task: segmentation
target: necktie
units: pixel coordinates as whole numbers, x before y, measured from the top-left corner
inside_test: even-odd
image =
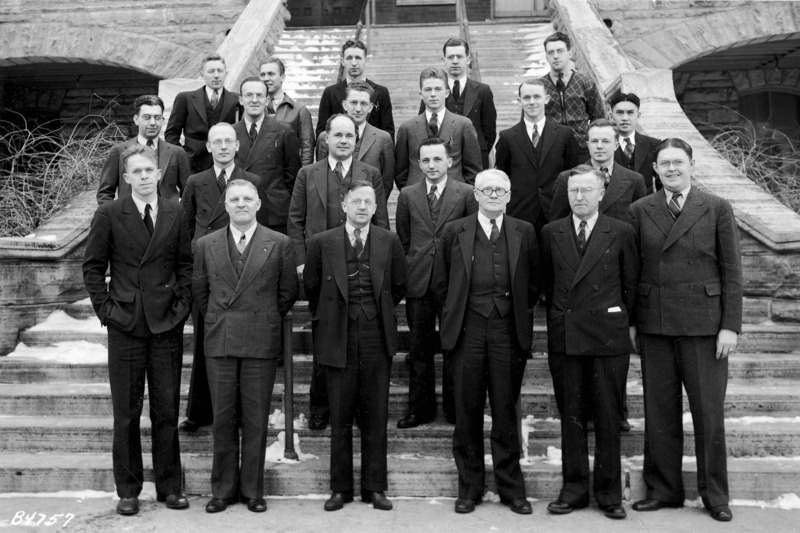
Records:
[[[537,146],[540,139],[540,138],[537,125],[535,123],[534,127],[531,142],[532,142],[532,146],[535,150]]]
[[[429,205],[429,206],[432,210],[434,205],[435,204],[437,199],[436,197],[437,185],[431,185],[430,191],[429,192],[427,196]]]
[[[676,193],[672,195],[672,196],[668,204],[668,208],[673,219],[677,219],[681,212],[680,204],[678,200],[682,197],[682,193]]]
[[[217,182],[220,192],[224,192],[225,189],[227,184],[226,171],[225,169],[222,169],[217,178]]]
[[[343,167],[341,162],[337,162],[335,169],[335,173],[340,182],[343,181],[344,177],[343,171]]]
[[[273,105],[273,100],[271,99],[270,98],[267,104],[267,113],[271,115],[273,115],[276,113],[275,109]]]
[[[254,143],[258,133],[256,128],[256,124],[251,122],[251,126],[249,132],[249,136],[251,144],[251,145]]]
[[[154,231],[154,227],[153,220],[151,216],[151,206],[148,202],[145,207],[144,214],[144,224],[149,234],[152,235]]]
[[[607,188],[609,183],[611,179],[611,177],[608,171],[608,167],[601,167],[600,170],[602,174],[603,172],[604,178],[604,187],[606,187]]]
[[[155,146],[153,140],[151,139],[149,139],[146,144],[147,147],[151,149],[155,150]]]
[[[244,233],[242,233],[240,238],[238,242],[237,243],[237,249],[241,255],[244,251],[246,247],[246,238]]]
[[[216,108],[219,102],[219,95],[218,90],[214,90],[212,95],[211,97],[211,101],[212,107]]]
[[[565,84],[563,80],[563,73],[559,73],[557,78],[556,85],[558,92],[563,93],[565,90]]]
[[[357,228],[354,229],[355,242],[354,249],[358,257],[360,257],[363,251],[363,243],[360,236],[361,230]]]
[[[578,245],[580,253],[582,254],[586,244],[586,229],[587,221],[581,221],[579,225],[578,240]]]
[[[490,222],[491,224],[490,241],[492,244],[496,244],[498,242],[499,238],[499,230],[496,224],[496,220],[491,218]]]
[[[455,80],[453,86],[453,97],[456,102],[458,102],[460,98],[460,82],[459,80]]]
[[[632,166],[633,160],[633,145],[630,140],[627,136],[625,139],[626,146],[625,144],[624,152],[627,160],[630,166]]]
[[[436,137],[438,133],[438,117],[437,113],[432,113],[430,120],[428,124],[429,132],[429,137]]]

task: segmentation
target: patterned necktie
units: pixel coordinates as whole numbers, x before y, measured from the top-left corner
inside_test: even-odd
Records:
[[[604,177],[604,187],[607,188],[610,182],[611,178],[607,167],[601,167],[599,172],[603,173]]]
[[[491,224],[490,241],[492,244],[496,244],[498,242],[499,238],[499,230],[496,224],[496,220],[491,218],[490,222]]]
[[[438,117],[437,113],[432,113],[430,120],[428,124],[429,132],[429,137],[436,137],[439,129],[438,124]]]
[[[672,195],[668,204],[668,208],[673,219],[677,219],[681,212],[681,208],[678,200],[683,197],[681,192]]]
[[[584,249],[586,245],[586,231],[587,221],[581,221],[579,225],[579,230],[577,240],[578,238],[578,245],[580,253],[583,254]]]
[[[629,167],[632,167],[633,159],[633,145],[629,137],[625,137],[625,146],[624,151]]]
[[[355,228],[354,231],[355,241],[354,250],[358,257],[360,257],[363,251],[363,244],[362,240],[360,236],[362,231],[358,228]]]
[[[341,162],[337,162],[335,169],[335,173],[340,182],[342,182],[344,178],[343,167],[343,166]]]
[[[432,210],[435,204],[437,199],[436,194],[437,189],[437,185],[433,185],[432,184],[429,192],[427,196],[428,200],[429,206]]]
[[[151,206],[148,202],[145,207],[144,214],[144,224],[151,237],[154,231],[154,226],[153,221],[151,215]]]
[[[537,146],[540,139],[540,137],[538,131],[538,127],[535,123],[531,140],[533,149],[535,150]]]
[[[237,243],[237,248],[239,252],[239,255],[243,253],[246,247],[246,238],[244,233],[242,233],[240,238],[238,242]]]
[[[226,170],[222,169],[219,174],[217,178],[217,181],[218,187],[221,193],[225,190],[227,183]]]
[[[557,78],[556,85],[558,92],[563,93],[565,90],[565,84],[563,80],[563,73],[559,73]]]
[[[456,103],[457,102],[458,102],[460,98],[460,82],[459,80],[455,80],[453,86],[453,97]]]
[[[219,102],[219,98],[220,98],[218,91],[219,90],[214,90],[211,97],[211,103],[213,108],[216,108]]]
[[[257,130],[255,122],[254,121],[251,125],[249,132],[249,136],[251,144],[251,145],[254,143],[258,133]]]

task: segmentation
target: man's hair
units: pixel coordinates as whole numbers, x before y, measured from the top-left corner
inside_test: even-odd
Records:
[[[157,166],[157,154],[154,150],[144,145],[142,145],[138,143],[134,143],[122,152],[121,157],[123,163],[123,167],[127,170],[127,163],[129,158],[135,155],[140,155],[145,157],[150,160],[153,164]]]
[[[506,184],[509,191],[511,190],[511,183],[510,179],[507,174],[503,171],[498,169],[488,169],[480,172],[476,175],[475,180],[475,189],[480,189],[479,183],[485,179],[491,176],[500,177]]]
[[[615,96],[609,101],[609,105],[612,110],[618,104],[622,102],[629,102],[635,105],[639,110],[640,106],[640,98],[636,94],[632,93],[620,93]]]
[[[368,54],[368,49],[366,45],[360,40],[355,40],[349,39],[342,45],[341,54],[343,57],[346,50],[352,48],[356,48],[360,49],[364,51],[365,59]]]
[[[227,200],[227,191],[236,186],[241,186],[250,188],[255,194],[257,199],[259,197],[259,193],[257,187],[253,183],[249,181],[244,179],[239,178],[228,181],[225,191],[225,196]]]
[[[595,177],[600,183],[605,184],[605,177],[602,172],[588,165],[582,164],[570,170],[567,181],[567,185],[569,185],[569,179],[574,176],[579,175],[589,174]]]
[[[374,194],[375,190],[373,186],[370,182],[363,180],[357,180],[350,183],[346,190],[345,195],[346,196],[351,192],[357,189],[367,187],[373,190]]]
[[[139,115],[141,107],[145,105],[160,106],[163,114],[164,108],[164,103],[162,99],[156,95],[142,95],[137,98],[134,102],[134,106],[137,116]]]
[[[521,89],[523,85],[539,86],[545,89],[545,94],[547,94],[546,86],[544,81],[540,78],[529,78],[524,80],[520,84],[518,88],[518,96],[522,97],[521,96]]]
[[[452,148],[450,144],[446,142],[442,139],[437,137],[425,137],[419,144],[418,153],[418,157],[420,157],[422,146],[433,146],[440,145],[444,146],[447,156],[448,157],[452,157]]]
[[[369,83],[362,81],[349,82],[346,88],[346,97],[349,97],[350,91],[357,91],[364,92],[368,93],[371,101],[374,91],[373,87]]]
[[[547,50],[547,44],[554,42],[564,42],[568,50],[572,49],[571,48],[571,42],[569,37],[567,34],[560,32],[555,32],[546,38],[543,43],[545,50]]]
[[[240,94],[244,94],[242,89],[244,85],[245,84],[251,82],[257,82],[261,84],[265,87],[265,91],[268,91],[268,88],[266,82],[262,80],[258,77],[252,76],[245,78],[240,84],[239,90]]]
[[[204,68],[206,64],[207,63],[213,61],[220,61],[225,65],[227,64],[226,63],[223,57],[216,53],[211,53],[204,57],[202,63],[202,67]]]
[[[331,116],[327,120],[325,128],[325,132],[329,135],[332,123],[337,117],[343,117],[347,119],[353,123],[356,132],[358,131],[358,127],[354,119],[348,115],[343,113],[339,113]]]
[[[590,123],[587,130],[587,139],[588,137],[588,132],[593,128],[599,128],[608,127],[613,129],[616,138],[619,138],[620,134],[619,129],[616,124],[612,121],[606,118],[599,118],[601,119],[596,119],[591,122]]]
[[[442,68],[436,67],[426,67],[421,71],[419,83],[421,89],[424,80],[435,78],[443,81],[446,88],[448,85],[448,80],[446,72]]]
[[[285,66],[283,62],[279,57],[271,56],[264,60],[260,62],[259,68],[266,64],[273,63],[278,65],[279,73],[282,77],[285,73]]]
[[[446,56],[446,47],[453,47],[464,46],[466,55],[468,58],[470,55],[470,50],[469,43],[464,40],[457,38],[449,38],[445,43],[442,50],[443,52],[443,56]]]
[[[656,146],[655,151],[654,158],[657,160],[659,153],[664,150],[668,148],[675,148],[683,150],[686,153],[690,160],[693,158],[691,146],[685,141],[679,138],[667,138],[660,143]]]
[[[219,122],[216,124],[212,125],[209,129],[207,136],[207,140],[211,137],[212,131],[215,131],[223,127],[233,128],[234,127],[230,124],[226,122]],[[234,135],[236,135],[235,130],[234,131]]]

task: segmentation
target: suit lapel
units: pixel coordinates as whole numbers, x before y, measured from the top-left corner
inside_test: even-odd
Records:
[[[664,251],[679,239],[693,225],[703,216],[708,209],[708,206],[704,204],[701,197],[695,191],[694,186],[690,191],[685,201],[680,215],[675,221],[661,250]]]
[[[192,93],[191,97],[193,106],[205,125],[208,126],[208,122],[205,99],[204,92],[205,94],[205,86]]]
[[[121,214],[118,216],[124,226],[131,235],[136,243],[142,251],[142,258],[143,260],[150,242],[151,238],[145,227],[141,216],[131,196],[126,196],[123,201]]]
[[[360,141],[360,145],[357,152],[357,159],[362,160],[364,156],[375,141],[376,134],[373,127],[368,123],[367,123],[364,130],[364,136]]]
[[[424,111],[422,114],[417,116],[414,120],[414,125],[413,130],[416,136],[418,146],[422,141],[422,140],[428,137],[428,126],[426,120],[426,115]]]
[[[557,223],[557,229],[553,234],[554,243],[574,273],[576,272],[581,263],[581,258],[578,252],[573,233],[574,229],[572,215],[561,219]]]
[[[346,89],[347,83],[346,79],[345,79],[335,85],[334,94],[335,101],[339,109],[343,109],[342,103],[346,97]]]
[[[466,279],[467,287],[471,279],[471,270],[473,257],[474,243],[476,236],[476,229],[478,225],[477,219],[477,215],[472,215],[464,221],[461,232],[458,235],[459,244],[461,249],[462,257],[466,273]]]
[[[271,253],[275,245],[274,241],[270,240],[266,231],[261,227],[257,227],[253,237],[253,241],[250,246],[250,251],[239,279],[234,293],[231,299],[231,303],[243,293],[253,282]]]
[[[158,157],[158,168],[162,170],[161,180],[165,179],[164,178],[164,170],[168,168],[169,164],[170,156],[171,155],[167,143],[159,138],[157,143]]]
[[[440,198],[441,200],[441,204],[436,226],[433,230],[437,230],[443,226],[448,219],[450,214],[457,205],[457,196],[454,189],[455,187],[451,185],[450,187],[446,186]],[[424,194],[425,211],[428,211],[428,217],[430,217],[430,209],[427,203],[427,196]]]
[[[334,271],[334,278],[346,305],[348,302],[348,297],[349,293],[347,281],[347,273],[346,268],[347,260],[345,254],[345,246],[346,230],[344,225],[340,230],[333,233],[333,238],[329,240],[325,241],[325,251],[329,258],[330,264],[335,266]],[[369,256],[371,261],[372,255]]]
[[[255,163],[259,158],[277,138],[277,129],[275,126],[274,122],[265,117],[262,123],[261,128],[257,135],[255,142],[250,150],[249,150],[244,167],[246,170]],[[249,135],[248,137],[248,145],[249,143]]]
[[[375,230],[375,226],[371,225],[368,236],[369,246],[370,275],[375,298],[379,301],[383,284],[384,275],[388,245],[387,246],[386,235]]]
[[[634,135],[635,146],[634,151],[634,160],[633,169],[638,172],[641,168],[648,154],[649,148],[644,141],[641,135],[637,132],[635,132]]]
[[[212,258],[219,269],[223,278],[232,290],[236,291],[239,280],[233,265],[231,261],[228,249],[228,229],[226,226],[225,231],[215,232],[212,237],[212,241],[210,247]]]
[[[149,240],[149,244],[142,258],[142,262],[146,261],[164,244],[165,238],[169,231],[172,227],[177,217],[177,210],[178,206],[172,202],[168,202],[162,199],[158,199],[158,213],[153,234]]]
[[[209,225],[225,213],[223,198],[216,181],[216,175],[213,167],[206,171],[205,175],[201,181],[199,189],[209,206],[213,206],[209,221]]]
[[[456,129],[455,124],[455,118],[454,118],[456,114],[448,111],[444,115],[444,120],[442,120],[440,128],[437,136],[452,146],[453,142],[452,141]]]
[[[600,211],[604,212],[620,198],[628,188],[630,184],[630,179],[622,173],[622,165],[614,164],[611,179],[600,204]]]
[[[327,158],[315,167],[313,171],[313,179],[315,183],[317,192],[319,195],[322,206],[327,207],[327,192],[328,184],[327,182],[328,162]]]
[[[464,103],[462,115],[463,116],[467,117],[472,109],[477,99],[478,91],[477,83],[471,78],[467,78],[465,85],[464,99]]]
[[[647,213],[661,231],[668,236],[673,229],[674,223],[666,204],[666,197],[663,189],[656,192],[650,196],[650,201],[646,210]]]
[[[419,186],[412,189],[411,195],[411,201],[414,203],[421,214],[423,220],[432,231],[435,231],[434,225],[431,216],[426,193],[427,187],[426,181],[424,179]],[[444,196],[443,197],[442,210],[440,213],[439,221],[443,219],[444,203]],[[446,186],[444,195],[448,188]]]
[[[503,223],[505,227],[506,242],[509,255],[509,267],[510,279],[513,287],[513,283],[521,245],[521,234],[518,230],[516,223],[508,217],[504,217]]]
[[[543,131],[540,135],[541,141],[541,152],[539,162],[543,161],[552,147],[555,140],[556,135],[554,130],[556,129],[554,123],[550,120],[546,119],[544,124]]]
[[[534,168],[538,168],[538,163],[535,159],[531,140],[527,134],[527,129],[523,119],[518,124],[513,127],[514,137],[521,150]],[[547,126],[548,121],[544,122]]]
[[[250,139],[247,130],[246,124],[243,120],[234,125],[234,128],[237,135],[237,139],[239,142],[239,148],[236,159],[240,164],[246,168],[249,166],[247,162],[253,152]],[[247,155],[243,157],[244,153]],[[263,122],[262,124],[262,130],[263,128]]]
[[[591,269],[604,254],[607,248],[614,238],[609,224],[605,216],[600,215],[591,234],[585,251],[572,282],[571,288],[575,286]],[[571,223],[572,217],[567,218]]]
[[[232,95],[228,90],[223,88],[221,103],[222,106],[220,114],[220,120],[224,120],[228,113],[234,106],[238,104],[238,98]]]

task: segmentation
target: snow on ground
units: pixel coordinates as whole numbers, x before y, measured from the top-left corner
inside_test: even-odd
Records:
[[[91,317],[84,319],[76,319],[70,316],[64,310],[58,310],[51,313],[44,321],[37,324],[30,328],[29,331],[60,331],[67,330],[75,332],[105,333],[106,329],[102,327],[99,321],[96,317]]]
[[[22,343],[18,344],[14,352],[10,353],[7,357],[23,359],[30,359],[55,363],[78,364],[107,364],[108,356],[107,349],[104,345],[82,341],[56,342],[54,345],[42,347],[38,346],[30,347]]]

